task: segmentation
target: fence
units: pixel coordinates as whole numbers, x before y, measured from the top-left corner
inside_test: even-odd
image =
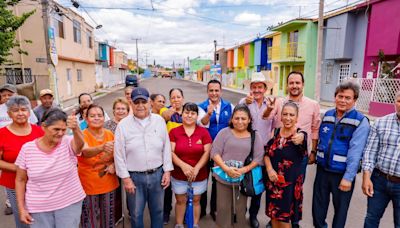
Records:
[[[393,104],[395,100],[397,91],[400,91],[400,79],[383,79],[379,78],[375,79],[370,79],[360,78],[355,80],[360,86],[360,92],[359,97],[357,101],[357,109],[367,112],[369,111],[369,106],[371,101],[376,102],[382,103]]]

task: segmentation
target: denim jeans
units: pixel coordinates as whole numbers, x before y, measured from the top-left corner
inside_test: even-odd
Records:
[[[10,201],[11,206],[13,213],[14,218],[16,226],[16,228],[29,228],[29,225],[27,225],[21,222],[19,216],[19,212],[16,197],[16,193],[14,189],[12,189],[6,188],[6,190],[7,196]]]
[[[131,214],[131,228],[144,228],[143,217],[144,209],[147,202],[150,214],[151,222],[151,228],[163,228],[163,214],[164,192],[161,183],[163,172],[162,168],[159,168],[156,172],[149,174],[130,172],[130,176],[134,183],[136,187],[135,193],[131,194],[127,193],[128,202],[128,206]],[[147,223],[145,227],[150,227]]]
[[[347,214],[353,192],[354,188],[355,180],[352,182],[352,186],[350,191],[346,192],[342,191],[338,188],[343,177],[343,174],[335,173],[327,171],[323,168],[318,165],[313,190],[312,211],[313,219],[313,223],[316,228],[324,228],[328,227],[326,222],[326,218],[328,209],[330,202],[330,196],[332,193],[332,200],[334,208],[334,216],[332,224],[332,228],[341,228],[345,227],[346,220],[347,218]]]
[[[30,228],[51,228],[55,227],[60,228],[78,228],[80,223],[81,214],[82,208],[82,201],[78,202],[70,205],[64,208],[59,209],[54,211],[35,213],[30,214],[34,220],[34,221]]]
[[[394,227],[396,228],[400,228],[400,183],[396,183],[388,181],[385,177],[380,176],[374,171],[371,178],[373,185],[374,192],[373,197],[368,197],[368,201],[367,214],[365,219],[364,228],[378,228],[381,219],[389,202],[392,201],[393,205]]]

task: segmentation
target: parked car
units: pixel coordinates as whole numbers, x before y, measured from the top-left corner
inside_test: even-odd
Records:
[[[125,82],[126,86],[131,86],[138,87],[139,85],[138,79],[137,75],[126,75],[126,77]]]
[[[163,78],[171,77],[171,75],[169,74],[163,74],[162,77]]]

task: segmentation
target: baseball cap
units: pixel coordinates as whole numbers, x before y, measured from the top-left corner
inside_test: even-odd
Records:
[[[261,82],[265,84],[266,87],[267,85],[266,80],[264,75],[260,72],[253,72],[251,78],[251,80],[250,84],[258,82]]]
[[[6,84],[0,87],[0,92],[5,91],[3,90],[7,90],[14,93],[17,93],[17,90],[15,86],[10,84]]]
[[[149,96],[149,93],[147,89],[140,87],[138,87],[134,89],[131,94],[131,98],[133,102],[138,99],[143,99],[148,100]]]
[[[40,91],[40,95],[39,96],[41,97],[45,95],[49,95],[54,96],[53,91],[49,89],[44,89]]]

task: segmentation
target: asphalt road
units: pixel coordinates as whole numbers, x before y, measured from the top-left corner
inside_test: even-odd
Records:
[[[168,93],[171,88],[179,88],[183,89],[185,101],[200,102],[207,98],[206,89],[204,85],[187,81],[171,79],[152,78],[141,82],[141,86],[148,88],[151,93],[160,93],[168,97]],[[362,194],[361,185],[362,176],[359,174],[356,179],[356,184],[349,210],[346,227],[349,228],[358,228],[363,227],[363,222],[366,214],[367,198]],[[311,200],[312,202],[313,182],[315,177],[316,167],[313,165],[307,167],[306,179],[304,185],[303,219],[299,224],[303,227],[312,227]],[[115,98],[123,95],[123,90],[119,90],[96,100],[97,103],[103,106],[108,114],[112,117],[112,104]],[[389,204],[379,226],[385,228],[394,227],[392,204]],[[3,214],[4,204],[0,205],[0,228],[7,228],[15,227],[12,216],[6,216]],[[235,105],[244,95],[228,91],[224,91],[222,97],[230,101]],[[263,197],[261,208],[258,215],[261,227],[265,227],[269,219],[265,214],[265,198]],[[212,228],[217,227],[209,215],[208,215],[200,221],[200,226]],[[327,221],[331,224],[333,213],[332,204],[329,209]],[[174,216],[172,213],[170,223],[166,227],[174,227]],[[4,191],[0,191],[0,202],[4,202]],[[146,227],[150,227],[148,214],[145,218]],[[125,226],[130,227],[128,219],[125,219]],[[122,227],[121,223],[118,227]]]

